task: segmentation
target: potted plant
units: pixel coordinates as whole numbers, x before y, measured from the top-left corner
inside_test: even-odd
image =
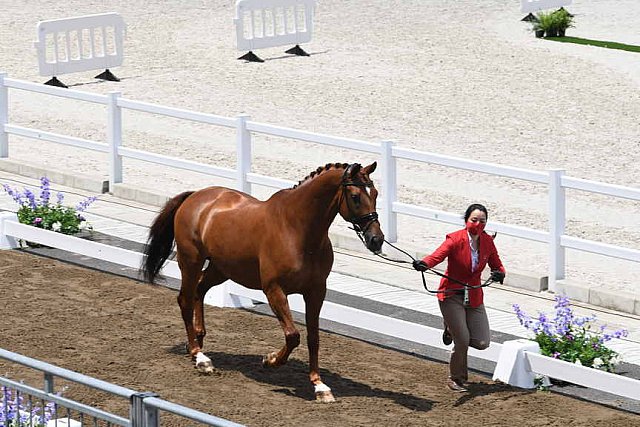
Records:
[[[536,16],[537,20],[533,24],[533,28],[536,34],[536,37],[542,37],[544,34],[547,37],[553,37],[557,36],[557,26],[553,12],[544,12],[540,11]]]
[[[545,29],[541,26],[540,21],[535,20],[537,21],[532,21],[532,30],[535,34],[535,38],[540,38],[544,37],[545,33]]]
[[[550,37],[565,37],[566,29],[573,26],[573,15],[568,12],[563,8],[552,12],[539,12],[536,16],[536,20],[532,22],[533,30],[538,38],[543,36]]]
[[[3,186],[6,193],[10,195],[19,206],[17,213],[18,219],[20,223],[31,225],[35,227],[70,235],[76,234],[85,229],[89,230],[93,229],[86,221],[82,214],[97,198],[92,196],[86,198],[73,207],[63,205],[64,193],[57,192],[55,203],[51,199],[50,180],[44,176],[40,180],[40,190],[39,197],[31,190],[26,188],[21,192],[5,184]]]
[[[563,8],[553,12],[553,14],[559,37],[564,37],[566,32],[567,28],[573,27],[573,16]]]
[[[628,335],[628,331],[623,329],[611,332],[605,330],[606,326],[594,327],[595,315],[583,317],[574,315],[568,297],[556,295],[555,300],[555,316],[551,317],[541,312],[533,318],[525,313],[518,304],[514,304],[513,308],[521,324],[534,334],[532,339],[538,343],[540,347],[541,354],[568,362],[609,372],[613,372],[616,364],[620,361],[619,355],[604,344],[615,338],[621,338]]]

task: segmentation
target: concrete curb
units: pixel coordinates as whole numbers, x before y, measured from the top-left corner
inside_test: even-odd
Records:
[[[109,181],[108,177],[96,178],[92,176],[77,174],[78,175],[65,174],[57,171],[23,163],[16,162],[5,158],[0,159],[0,170],[30,178],[39,179],[44,176],[48,177],[52,181],[58,184],[74,188],[102,194],[109,191]]]

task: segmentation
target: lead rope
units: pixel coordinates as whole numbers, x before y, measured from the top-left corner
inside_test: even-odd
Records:
[[[441,294],[454,292],[457,290],[432,290],[428,288],[425,276],[425,272],[439,276],[461,285],[464,286],[464,296],[465,304],[468,304],[468,298],[469,300],[468,291],[470,289],[476,289],[488,286],[494,281],[490,278],[486,279],[485,282],[480,285],[470,285],[437,271],[431,267],[427,267],[427,271],[420,271],[424,289],[431,294]],[[401,260],[387,257],[379,253],[374,254],[377,256],[388,261],[403,264],[413,264],[414,261],[418,261],[412,255],[394,245],[385,239],[384,242],[393,248],[409,257],[412,261]],[[353,228],[349,227],[356,232],[357,235],[366,247],[366,242],[363,237],[363,233],[358,225],[355,223]]]

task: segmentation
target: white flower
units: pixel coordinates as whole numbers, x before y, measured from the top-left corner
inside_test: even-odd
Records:
[[[56,221],[56,222],[52,224],[52,229],[55,233],[56,232],[60,231],[62,224],[58,221]]]
[[[574,365],[582,366],[582,364],[579,358],[574,362],[576,364]]]
[[[598,357],[596,357],[593,361],[593,367],[598,369],[598,368],[602,367],[604,363],[602,359]]]

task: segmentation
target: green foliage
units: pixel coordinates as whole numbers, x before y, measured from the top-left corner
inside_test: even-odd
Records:
[[[573,16],[563,8],[552,12],[538,12],[536,16],[536,21],[532,22],[534,32],[535,31],[544,31],[548,37],[551,36],[555,36],[560,32],[562,35],[567,28],[573,27]]]
[[[521,325],[534,333],[533,340],[539,344],[541,354],[569,362],[612,372],[619,361],[619,354],[605,346],[604,343],[614,338],[619,339],[628,335],[628,331],[623,329],[612,332],[605,332],[606,326],[594,329],[592,324],[596,319],[595,315],[584,317],[575,316],[570,306],[569,298],[556,295],[555,316],[551,318],[542,312],[535,318],[530,317],[516,304],[512,305]]]
[[[70,235],[78,233],[81,229],[81,225],[84,219],[76,213],[75,208],[57,205],[37,206],[34,208],[24,205],[19,208],[17,213],[19,222],[25,224],[29,224],[36,227],[54,231]]]
[[[35,193],[26,187],[22,193],[6,185],[3,186],[6,193],[10,195],[19,206],[17,214],[20,223],[31,225],[35,227],[71,235],[77,233],[82,229],[86,228],[91,229],[82,215],[89,205],[95,201],[97,197],[89,197],[79,203],[74,207],[69,207],[62,204],[65,196],[61,193],[57,193],[57,202],[52,203],[50,199],[51,195],[49,179],[42,176],[39,197],[36,197]]]
[[[640,46],[636,45],[632,45],[614,42],[588,39],[573,37],[564,37],[560,38],[553,38],[550,40],[567,43],[571,43],[594,46],[611,49],[622,50],[632,52],[640,53]]]

